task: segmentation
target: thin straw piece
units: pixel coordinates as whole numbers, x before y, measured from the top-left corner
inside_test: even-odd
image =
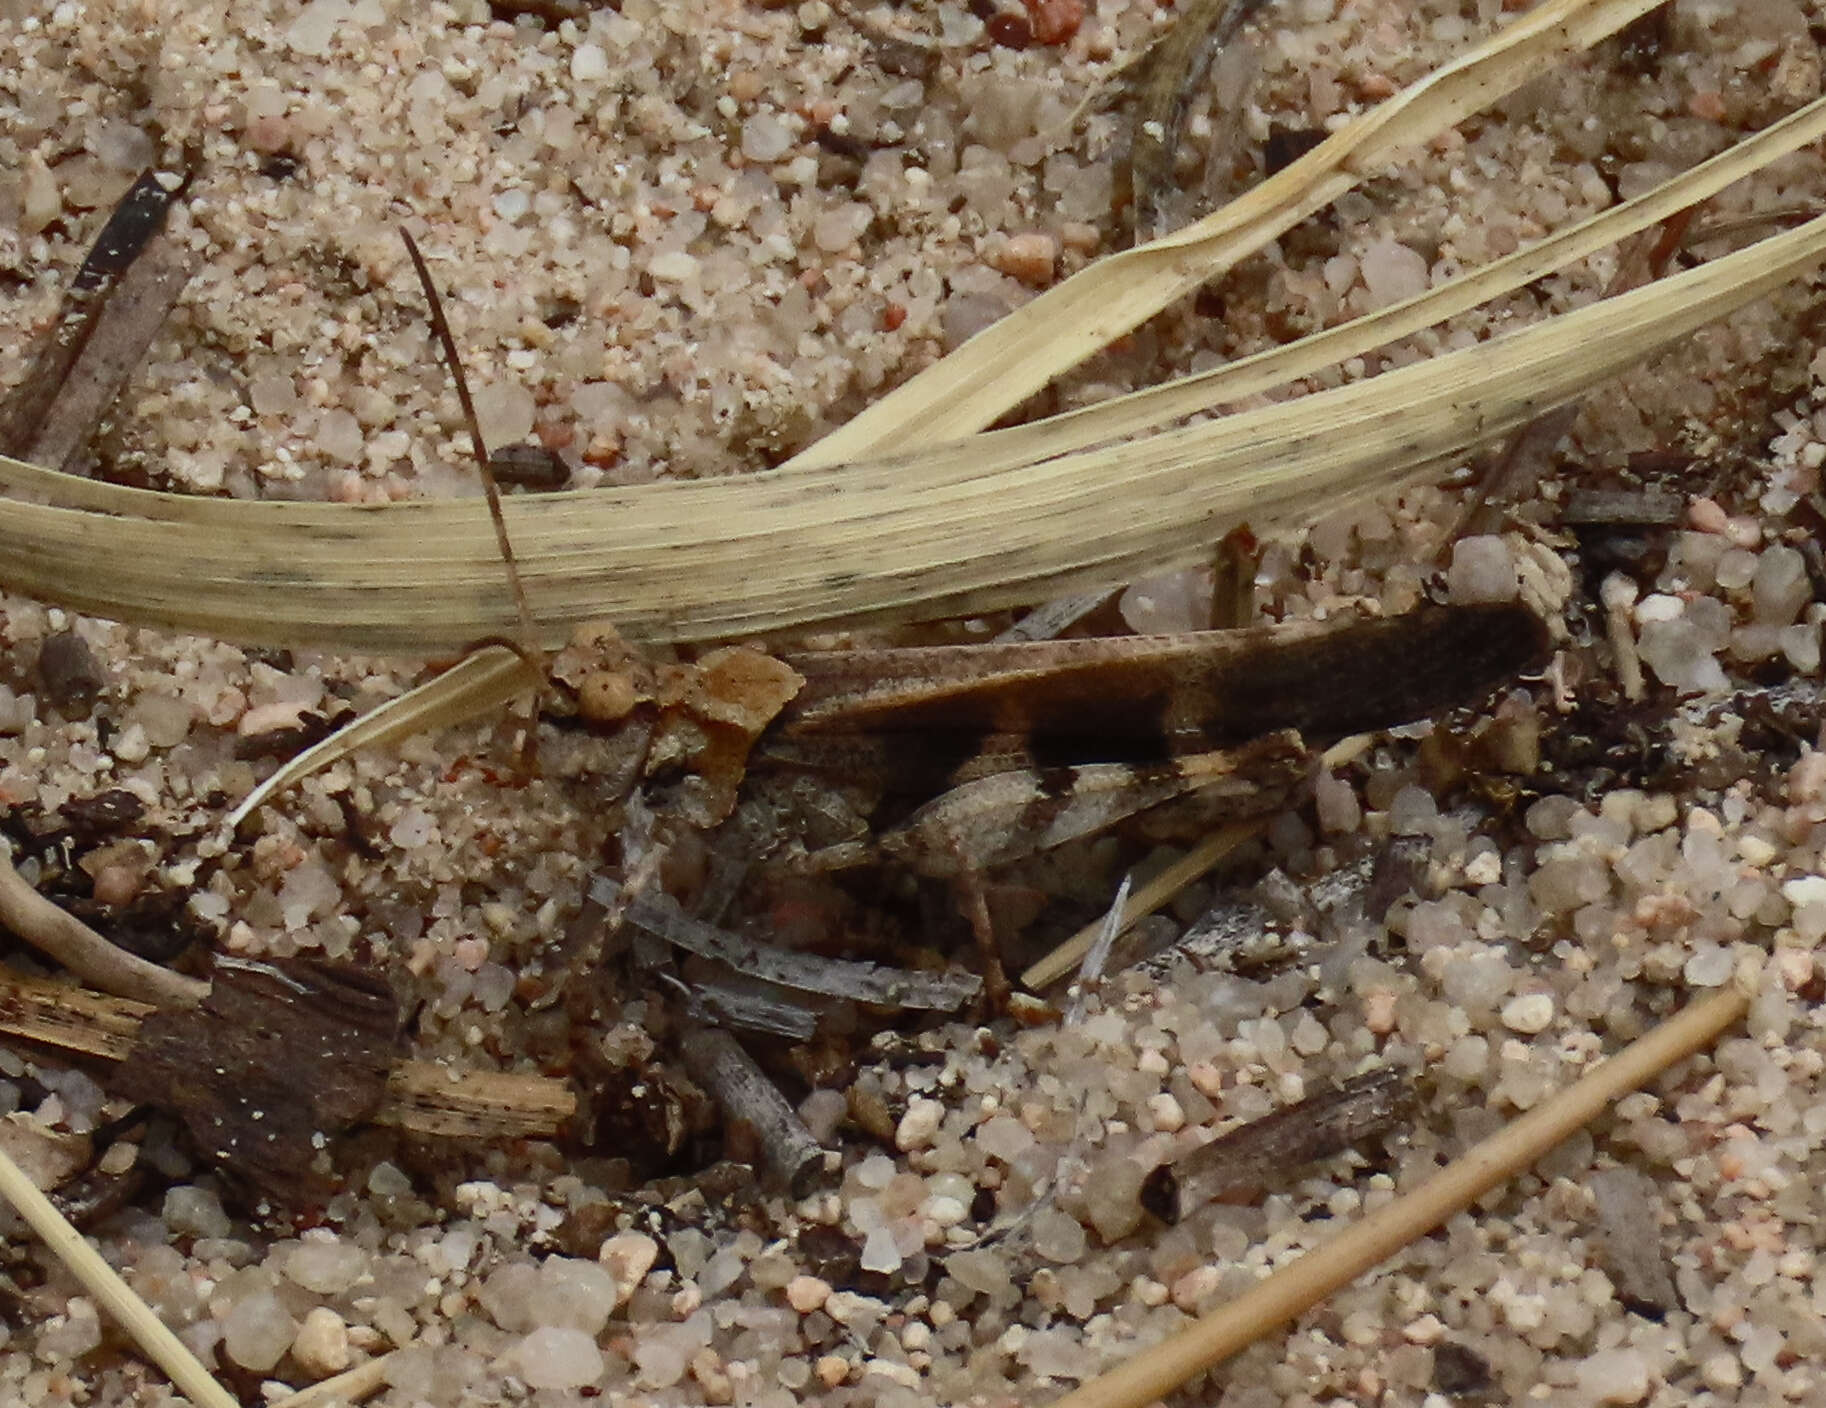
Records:
[[[13,1161],[0,1150],[0,1196],[13,1207],[111,1317],[124,1328],[147,1355],[164,1370],[174,1385],[198,1408],[241,1408],[237,1402],[151,1309],[100,1256]]]
[[[1107,915],[1087,925],[1021,973],[1021,984],[1035,992],[1061,979],[1084,959],[1107,926],[1112,929],[1111,940],[1132,926],[1140,918],[1152,912],[1260,832],[1264,823],[1253,821],[1221,827],[1145,883],[1132,891]]]
[[[1326,1297],[1466,1208],[1490,1189],[1523,1171],[1622,1095],[1637,1089],[1672,1064],[1709,1045],[1747,1012],[1749,998],[1742,981],[1696,1002],[1483,1142],[1420,1185],[1274,1274],[1232,1302],[1053,1403],[1050,1408],[1143,1408],[1291,1321]]]
[[[384,1386],[389,1363],[400,1351],[394,1350],[369,1360],[349,1370],[318,1382],[274,1403],[270,1408],[319,1408],[332,1403],[355,1403],[370,1396]]]

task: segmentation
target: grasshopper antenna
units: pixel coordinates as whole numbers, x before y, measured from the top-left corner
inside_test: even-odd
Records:
[[[518,565],[505,520],[500,493],[491,467],[490,454],[483,436],[460,359],[460,355],[428,266],[410,232],[402,226],[399,231],[427,300],[431,324],[458,395],[516,609],[520,638],[515,652],[544,679],[548,674],[545,654],[540,647]],[[530,718],[525,735],[525,751],[530,755],[535,735]]]

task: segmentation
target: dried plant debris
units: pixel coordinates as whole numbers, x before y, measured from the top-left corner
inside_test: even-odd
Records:
[[[725,1118],[724,1147],[754,1143],[767,1170],[797,1198],[810,1194],[824,1169],[825,1153],[793,1107],[730,1033],[707,1027],[698,1027],[685,1032],[682,1047],[687,1069],[715,1098]]]
[[[1131,217],[1137,243],[1165,235],[1173,223],[1172,201],[1180,190],[1174,172],[1189,115],[1218,51],[1231,42],[1244,23],[1265,5],[1265,0],[1196,0],[1176,10],[1172,25],[1137,64],[1133,78],[1134,108],[1128,165],[1131,191]]]
[[[159,1106],[178,1116],[207,1157],[289,1207],[319,1202],[335,1184],[332,1168],[323,1156],[328,1140],[375,1118],[381,1109],[394,1063],[402,1052],[397,1008],[390,988],[365,971],[308,959],[261,962],[219,958],[209,993],[197,1009],[179,1014],[156,1012],[144,1019],[132,1058],[117,1070],[115,1085],[124,1096]]]
[[[1249,1122],[1218,1137],[1175,1162],[1157,1167],[1144,1180],[1140,1195],[1143,1205],[1159,1219],[1172,1223],[1194,1209],[1211,1202],[1249,1200],[1278,1185],[1302,1167],[1368,1142],[1395,1127],[1411,1111],[1416,1099],[1410,1074],[1383,1066],[1351,1078],[1274,1113]]]
[[[190,176],[147,170],[118,202],[73,280],[55,323],[41,342],[27,374],[0,405],[0,451],[61,471],[74,469],[101,420],[161,327],[189,280],[195,259],[189,251],[160,238],[171,206],[189,186]]]
[[[625,899],[618,883],[601,876],[591,886],[592,897],[607,909],[625,904],[625,920],[697,956],[715,960],[740,973],[784,987],[885,1007],[955,1012],[977,994],[982,982],[966,973],[930,973],[888,968],[872,963],[832,959],[755,942],[690,917],[668,894],[644,893]]]

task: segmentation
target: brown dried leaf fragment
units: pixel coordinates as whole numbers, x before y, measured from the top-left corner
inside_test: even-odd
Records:
[[[1157,1167],[1143,1183],[1142,1204],[1163,1221],[1175,1222],[1183,1212],[1213,1201],[1252,1197],[1271,1183],[1282,1182],[1301,1166],[1328,1158],[1389,1129],[1411,1106],[1414,1094],[1410,1075],[1388,1066],[1357,1075],[1283,1109],[1239,1126],[1172,1164]]]
[[[327,1139],[377,1116],[387,1093],[389,1073],[402,1053],[395,999],[380,978],[350,966],[296,959],[261,962],[218,958],[211,990],[199,1008],[180,1014],[156,1011],[144,1020],[131,1060],[123,1064],[113,1081],[119,1094],[165,1108],[180,1118],[205,1154],[289,1206],[311,1203],[327,1195],[333,1183],[316,1158]]]

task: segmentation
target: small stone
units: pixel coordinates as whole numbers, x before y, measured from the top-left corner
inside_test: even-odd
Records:
[[[598,1261],[609,1271],[615,1282],[617,1307],[626,1302],[651,1269],[657,1259],[659,1247],[655,1239],[642,1233],[626,1232],[605,1240],[599,1249]]]
[[[848,1376],[850,1366],[848,1361],[840,1356],[828,1354],[820,1357],[815,1366],[814,1371],[820,1382],[826,1389],[834,1389],[843,1384]]]
[[[747,119],[741,130],[740,147],[743,156],[751,162],[770,163],[785,155],[794,146],[793,137],[777,114],[770,112],[759,112]]]
[[[577,1329],[593,1338],[601,1332],[609,1317],[623,1299],[616,1274],[598,1262],[556,1255],[548,1257],[540,1264],[537,1285],[527,1298],[526,1311],[534,1326]]]
[[[318,450],[328,458],[342,462],[351,462],[360,459],[364,444],[361,426],[355,416],[342,408],[329,408],[319,416],[316,435]]]
[[[1651,1379],[1648,1361],[1640,1351],[1629,1349],[1613,1349],[1593,1354],[1577,1366],[1578,1389],[1593,1403],[1625,1405],[1639,1403],[1648,1395]]]
[[[976,1142],[985,1155],[1007,1162],[1014,1160],[1033,1147],[1036,1141],[1034,1136],[1020,1120],[1008,1115],[996,1115],[978,1127],[975,1133]]]
[[[599,82],[609,75],[610,67],[606,53],[599,45],[586,43],[579,46],[573,53],[570,64],[570,76],[574,82],[583,83]]]
[[[1427,260],[1415,250],[1393,239],[1384,239],[1374,243],[1365,250],[1361,259],[1361,272],[1370,296],[1371,310],[1425,293],[1429,283]]]
[[[1506,1027],[1519,1034],[1528,1035],[1538,1034],[1552,1024],[1555,1014],[1555,1001],[1548,993],[1530,993],[1513,998],[1502,1008],[1501,1019]]]
[[[859,1259],[861,1270],[890,1274],[899,1270],[904,1260],[890,1228],[878,1226],[869,1232],[864,1242]]]
[[[929,1146],[943,1119],[944,1107],[940,1102],[922,1097],[915,1097],[910,1102],[896,1129],[895,1142],[900,1151],[908,1151]]]
[[[999,271],[1031,286],[1039,287],[1050,283],[1054,276],[1058,255],[1058,241],[1050,233],[1028,232],[1011,236],[991,251],[989,263]]]
[[[224,1350],[229,1358],[240,1367],[264,1374],[273,1369],[291,1346],[300,1328],[272,1291],[259,1291],[244,1296],[234,1304],[222,1321]]]
[[[1184,1111],[1176,1097],[1169,1093],[1162,1093],[1151,1097],[1146,1101],[1148,1113],[1153,1127],[1158,1132],[1173,1133],[1184,1127],[1186,1120]]]
[[[98,1348],[101,1342],[101,1330],[98,1312],[94,1304],[86,1297],[75,1297],[70,1300],[65,1314],[52,1320],[38,1336],[36,1347],[39,1358],[53,1361],[79,1359]]]
[[[654,255],[648,263],[648,270],[653,279],[661,282],[682,283],[696,279],[699,268],[699,262],[696,257],[684,251],[673,250]]]
[[[162,1218],[173,1233],[200,1238],[227,1238],[233,1226],[213,1192],[191,1185],[179,1185],[168,1190],[162,1205]]]
[[[1048,1207],[1036,1213],[1031,1224],[1031,1236],[1035,1251],[1046,1260],[1065,1265],[1074,1264],[1082,1259],[1087,1249],[1087,1240],[1083,1227],[1075,1218],[1056,1208]]]
[[[358,1246],[335,1238],[322,1238],[308,1235],[285,1261],[284,1273],[288,1279],[305,1290],[324,1295],[339,1295],[351,1289],[369,1269],[369,1254]]]
[[[808,1315],[820,1309],[829,1297],[832,1289],[829,1283],[815,1276],[800,1275],[794,1277],[785,1287],[785,1296],[789,1305],[801,1315]]]
[[[348,1328],[342,1317],[329,1307],[319,1305],[308,1312],[298,1330],[291,1347],[292,1358],[306,1375],[314,1380],[320,1380],[342,1372],[349,1367],[351,1359]]]
[[[474,393],[474,406],[485,443],[492,446],[509,444],[527,439],[532,432],[537,406],[532,394],[524,385],[509,381],[496,381],[483,386]]]
[[[603,1355],[592,1337],[577,1329],[546,1326],[530,1331],[513,1351],[519,1377],[531,1389],[572,1390],[595,1384],[603,1375],[606,1366]]]
[[[1481,535],[1464,538],[1454,544],[1447,579],[1451,601],[1457,605],[1513,602],[1519,591],[1519,577],[1514,556],[1507,542],[1498,535]]]
[[[1698,987],[1718,987],[1729,981],[1735,969],[1735,959],[1730,949],[1714,944],[1700,946],[1688,958],[1683,969],[1683,976],[1690,985]]]
[[[290,414],[299,407],[299,397],[293,378],[287,374],[274,374],[255,378],[249,389],[249,399],[254,411],[261,416],[278,416]]]
[[[1131,1233],[1140,1224],[1143,1214],[1140,1198],[1144,1172],[1139,1164],[1127,1157],[1115,1157],[1104,1161],[1093,1169],[1084,1189],[1085,1211],[1093,1227],[1105,1243],[1112,1243]]]
[[[1758,558],[1751,583],[1754,618],[1760,625],[1789,626],[1813,595],[1803,555],[1795,549],[1784,545],[1774,545],[1764,549]]]

